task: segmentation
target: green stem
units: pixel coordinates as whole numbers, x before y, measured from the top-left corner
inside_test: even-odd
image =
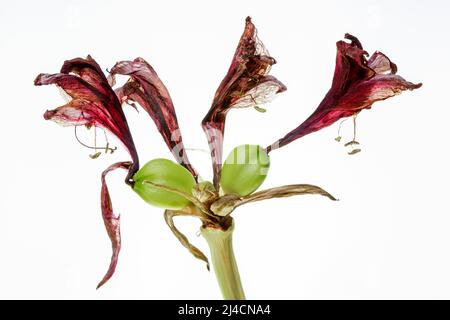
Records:
[[[234,222],[227,230],[223,230],[215,228],[205,227],[201,227],[201,232],[208,244],[210,249],[212,261],[218,283],[220,287],[224,299],[229,300],[245,300],[245,295],[241,283],[238,269],[234,255],[232,243],[232,235],[234,228]]]

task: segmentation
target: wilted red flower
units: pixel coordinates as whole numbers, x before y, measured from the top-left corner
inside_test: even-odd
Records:
[[[115,80],[115,74],[127,75],[131,77],[123,86],[116,90],[116,92],[121,102],[126,102],[135,107],[132,101],[139,103],[151,117],[155,123],[164,140],[178,162],[184,166],[197,178],[197,173],[190,163],[184,147],[173,103],[168,91],[151,65],[141,58],[137,58],[133,61],[123,61],[116,63],[110,72],[110,84],[114,86]]]
[[[345,38],[351,40],[351,44],[344,41],[337,42],[337,52],[335,72],[331,88],[318,107],[309,118],[296,128],[267,148],[268,151],[276,149],[308,134],[328,126],[340,119],[354,115],[362,110],[371,108],[373,103],[399,94],[403,91],[419,88],[421,84],[414,84],[395,74],[398,68],[382,53],[377,51],[367,60],[368,53],[364,51],[360,42],[356,37],[346,34]]]
[[[105,179],[107,173],[118,168],[123,168],[128,170],[126,182],[132,184],[132,177],[139,167],[138,155],[124,114],[119,100],[109,84],[99,65],[89,55],[86,59],[78,58],[66,61],[63,65],[59,74],[40,74],[35,80],[35,85],[55,84],[61,88],[72,98],[70,102],[53,110],[46,111],[43,117],[47,120],[52,120],[65,126],[72,125],[77,126],[81,125],[102,127],[112,133],[124,144],[131,156],[133,162],[123,162],[114,164],[105,170],[102,175],[101,204],[103,220],[112,244],[113,251],[110,265],[107,272],[98,287],[104,284],[114,273],[120,249],[120,219],[112,212],[112,205]]]
[[[40,74],[35,81],[35,85],[56,84],[73,99],[68,103],[44,114],[44,118],[64,125],[101,127],[116,136],[125,146],[131,156],[131,162],[118,162],[108,167],[101,175],[101,210],[105,226],[112,245],[112,255],[109,267],[97,288],[109,280],[115,271],[121,246],[120,225],[120,216],[114,213],[106,180],[108,173],[116,169],[128,170],[126,183],[134,187],[133,177],[139,168],[138,155],[121,105],[124,101],[136,108],[134,102],[140,104],[153,120],[167,145],[179,163],[183,165],[197,178],[197,173],[189,162],[183,143],[173,103],[168,91],[151,65],[141,58],[116,63],[107,79],[98,64],[89,55],[86,59],[78,58],[65,62],[59,74]],[[191,176],[181,166],[176,167],[189,176],[189,184],[186,190],[179,190],[170,184],[166,185],[146,180],[142,182],[186,199],[183,210],[165,210],[164,218],[178,240],[196,257],[208,263],[206,256],[189,242],[187,238],[175,226],[173,218],[182,215],[198,217],[203,221],[202,230],[232,230],[232,219],[229,215],[236,208],[247,203],[268,199],[307,194],[320,194],[336,201],[333,196],[317,186],[306,184],[287,185],[255,192],[251,191],[242,195],[227,191],[223,182],[224,195],[220,193],[219,184],[221,174],[223,138],[226,115],[230,109],[252,107],[263,112],[259,105],[268,102],[278,93],[285,91],[286,87],[273,76],[267,75],[275,62],[257,36],[257,30],[248,16],[246,25],[227,74],[217,89],[210,109],[201,124],[207,136],[213,162],[214,186],[209,182],[195,184]],[[413,84],[396,75],[397,68],[383,53],[375,52],[367,61],[365,52],[357,38],[346,34],[351,43],[341,41],[337,43],[336,67],[331,89],[311,116],[298,127],[269,147],[267,151],[283,146],[305,135],[330,125],[339,119],[355,115],[363,109],[370,108],[374,102],[386,99],[408,89],[417,89],[422,84]],[[231,269],[235,288],[228,293],[229,283],[224,291],[225,297],[244,297],[235,264]],[[123,87],[113,90],[116,74],[126,75],[130,77]],[[223,169],[223,179],[227,178]],[[139,180],[136,175],[136,187]],[[235,179],[236,174],[229,179]]]
[[[202,122],[202,126],[207,136],[213,162],[214,182],[217,190],[220,177],[220,173],[222,162],[223,137],[225,125],[225,119],[228,111],[233,108],[240,108],[253,107],[258,108],[258,105],[268,102],[278,93],[285,91],[286,87],[274,77],[268,74],[272,65],[276,63],[275,59],[271,57],[262,43],[257,36],[257,29],[251,21],[251,17],[247,17],[245,29],[242,35],[227,74],[219,86],[215,94],[211,108],[205,117]]]

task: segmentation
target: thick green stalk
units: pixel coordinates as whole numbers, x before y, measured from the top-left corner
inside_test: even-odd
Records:
[[[226,231],[215,228],[201,227],[201,233],[208,243],[211,252],[212,264],[214,268],[217,280],[221,290],[224,299],[229,300],[245,300],[245,295],[241,283],[240,277],[233,250],[232,241],[232,235],[234,228],[234,222]]]

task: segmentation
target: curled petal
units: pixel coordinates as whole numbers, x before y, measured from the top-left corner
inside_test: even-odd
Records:
[[[244,197],[240,197],[234,194],[229,194],[220,198],[211,205],[211,209],[217,216],[227,216],[235,210],[238,207],[244,204],[264,200],[275,198],[291,197],[292,196],[310,194],[318,194],[327,197],[335,202],[337,199],[325,190],[317,186],[308,184],[295,184],[293,185],[289,185],[267,189],[249,195]]]
[[[110,83],[114,84],[116,74],[126,75],[131,76],[127,83],[116,91],[122,103],[125,102],[133,105],[132,101],[139,103],[152,118],[164,140],[178,162],[187,168],[193,175],[196,178],[198,174],[190,163],[184,147],[174,106],[171,98],[167,89],[151,65],[141,58],[137,58],[133,61],[122,61],[115,64],[110,73]]]
[[[368,66],[378,74],[396,74],[397,70],[397,65],[390,61],[390,60],[387,56],[382,53],[378,51],[376,51],[369,59],[367,63]]]
[[[264,190],[254,193],[243,198],[239,205],[247,203],[269,199],[276,198],[290,197],[292,196],[310,194],[318,194],[327,197],[331,200],[336,201],[337,199],[329,193],[323,189],[317,186],[308,184],[295,184],[293,185],[288,185]]]
[[[173,210],[165,210],[164,217],[167,224],[173,233],[183,246],[188,249],[191,254],[195,257],[205,262],[209,271],[209,262],[207,258],[203,253],[203,252],[189,242],[188,238],[182,233],[177,229],[174,223],[173,218],[177,216],[189,216],[190,214],[183,211]]]
[[[367,52],[362,49],[362,45],[356,37],[346,34],[346,38],[352,41],[349,43],[342,41],[337,42],[337,48],[336,65],[332,85],[329,91],[312,115],[296,128],[267,148],[267,151],[274,150],[310,133],[317,131],[332,124],[342,118],[355,115],[362,110],[371,108],[373,103],[399,94],[403,91],[417,89],[421,84],[415,84],[407,81],[401,77],[396,75],[397,66],[385,55],[377,50],[367,61]]]
[[[102,279],[97,286],[97,289],[107,282],[113,275],[118,262],[118,258],[121,247],[120,222],[120,216],[113,213],[113,208],[105,178],[108,173],[118,168],[127,169],[131,166],[131,162],[120,162],[114,164],[109,167],[102,173],[101,180],[102,184],[101,193],[101,205],[102,215],[105,227],[112,244],[112,255],[110,264],[108,269],[105,275]]]
[[[267,76],[260,81],[258,85],[250,89],[244,94],[239,94],[239,97],[235,100],[231,106],[231,108],[241,108],[258,107],[258,106],[269,102],[274,99],[276,94],[280,92],[280,87],[284,85],[273,76]]]
[[[115,95],[108,83],[108,81],[100,67],[94,59],[88,54],[87,58],[77,58],[70,60],[65,61],[59,73],[68,74],[72,73],[77,75],[86,82],[95,88],[99,92],[100,92],[107,97],[112,101],[116,99]]]
[[[51,74],[41,73],[36,78],[33,83],[37,86],[54,84],[61,88],[70,98],[75,99],[97,102],[101,102],[102,96],[98,96],[96,91],[93,87],[83,80],[77,76],[60,73],[55,74]]]
[[[337,104],[334,109],[348,110],[352,110],[356,113],[363,109],[370,108],[374,102],[383,100],[400,94],[406,90],[413,90],[421,87],[421,84],[415,84],[407,81],[398,75],[390,74],[377,74],[369,80],[360,82],[354,85],[353,90],[347,92]]]
[[[286,87],[278,80],[274,77],[268,74],[272,65],[276,63],[275,59],[269,56],[268,52],[257,36],[257,31],[249,16],[247,17],[245,29],[242,35],[228,71],[218,88],[215,94],[212,105],[209,111],[202,121],[202,127],[206,134],[211,152],[211,156],[213,161],[214,185],[218,190],[222,158],[223,136],[224,132],[226,115],[229,110],[233,108],[241,108],[252,107],[259,108],[259,105],[271,101],[277,93],[285,91]]]
[[[103,128],[115,135],[124,145],[130,154],[133,161],[133,164],[127,177],[127,183],[139,167],[138,157],[132,136],[129,129],[128,124],[118,99],[115,93],[109,85],[106,78],[97,63],[89,56],[86,59],[78,58],[71,60],[65,62],[60,73],[54,74],[39,74],[33,83],[38,86],[43,85],[54,84],[59,87],[73,99],[67,104],[52,110],[45,111],[44,118],[47,120],[52,120],[63,125],[80,125],[95,126]]]

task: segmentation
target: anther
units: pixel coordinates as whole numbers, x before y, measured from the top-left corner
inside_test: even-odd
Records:
[[[111,154],[118,149],[116,147],[110,148],[109,144],[105,131],[105,138],[107,142],[106,146],[104,147],[98,147],[96,144],[96,139],[97,141],[96,135],[96,131],[94,131],[94,146],[90,146],[81,141],[78,136],[77,131],[77,127],[79,126],[75,126],[74,129],[75,137],[78,143],[87,148],[95,150],[95,154],[91,154],[88,156],[92,159],[96,159],[100,156],[102,152],[97,150],[104,150],[105,154],[109,152]],[[85,124],[86,128],[90,129],[93,126],[89,124]],[[94,129],[96,128],[94,125]]]
[[[348,152],[349,155],[353,155],[360,152],[362,150],[360,149],[353,149],[352,151]]]

